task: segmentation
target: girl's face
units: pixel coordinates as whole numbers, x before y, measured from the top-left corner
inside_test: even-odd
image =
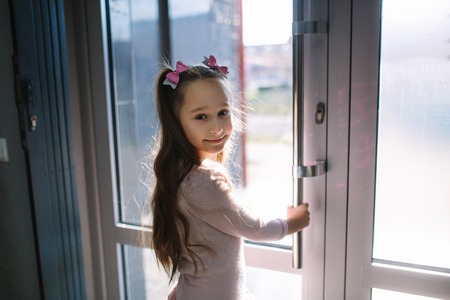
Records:
[[[222,85],[216,79],[204,79],[197,80],[189,84],[186,88],[183,103],[179,111],[179,117],[181,125],[189,141],[197,150],[201,160],[208,158],[216,160],[217,154],[222,151],[232,132],[231,109],[231,105],[230,100]]]

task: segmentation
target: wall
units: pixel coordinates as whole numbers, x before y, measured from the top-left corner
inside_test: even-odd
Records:
[[[9,162],[0,162],[0,299],[40,299],[40,291],[36,250],[34,238],[31,202],[29,196],[26,161],[21,145],[18,114],[15,102],[12,59],[13,46],[8,2],[1,0],[0,6],[0,53],[0,138],[6,138],[8,148]]]

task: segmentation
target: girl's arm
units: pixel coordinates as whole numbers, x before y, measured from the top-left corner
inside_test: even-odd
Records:
[[[309,225],[310,218],[310,214],[308,209],[309,205],[307,202],[303,204],[296,207],[292,206],[288,207],[287,214],[288,234],[292,234],[301,230]]]
[[[296,232],[307,226],[309,222],[309,213],[306,205],[289,208],[288,215],[286,219],[263,220],[238,202],[234,200],[230,192],[229,186],[221,173],[208,170],[200,169],[183,184],[183,194],[187,205],[186,209],[193,215],[219,230],[230,235],[235,236],[243,237],[253,241],[276,240],[283,238],[286,234]]]

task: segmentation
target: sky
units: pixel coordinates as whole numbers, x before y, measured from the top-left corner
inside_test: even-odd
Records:
[[[285,43],[289,40],[292,32],[292,0],[280,0],[276,1],[272,0],[242,0],[243,18],[243,39],[244,45],[280,44]]]

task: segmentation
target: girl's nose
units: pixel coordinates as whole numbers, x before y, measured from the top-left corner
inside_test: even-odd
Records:
[[[211,127],[210,133],[214,135],[221,133],[223,131],[223,127],[220,121],[216,120],[216,122],[215,120],[212,129]]]

